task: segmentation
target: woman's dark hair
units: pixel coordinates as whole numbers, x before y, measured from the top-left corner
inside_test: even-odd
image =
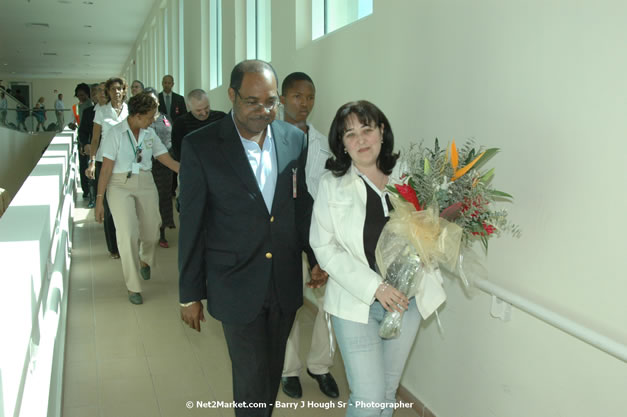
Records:
[[[120,83],[122,87],[124,93],[122,99],[123,102],[126,98],[126,93],[128,86],[124,78],[118,77],[110,77],[105,83],[105,95],[109,103],[111,99],[109,95],[109,90],[113,83]]]
[[[130,98],[128,105],[128,114],[130,118],[130,116],[146,114],[153,110],[157,109],[158,105],[157,101],[153,95],[144,91]]]
[[[143,92],[150,93],[148,94],[153,94],[158,97],[158,95],[157,90],[152,87],[145,87],[144,89],[143,87]]]
[[[326,161],[325,168],[333,172],[334,176],[339,177],[344,175],[350,167],[352,162],[350,155],[345,151],[345,147],[343,141],[343,137],[347,129],[347,122],[351,114],[354,114],[363,125],[367,125],[379,127],[382,123],[384,127],[383,132],[381,149],[377,159],[377,167],[388,176],[392,171],[401,153],[393,153],[394,145],[394,138],[392,130],[387,118],[381,110],[373,104],[364,100],[348,102],[339,108],[332,122],[328,137],[329,147],[333,155]]]

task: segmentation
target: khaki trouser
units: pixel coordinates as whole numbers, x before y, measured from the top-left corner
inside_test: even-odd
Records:
[[[331,349],[329,329],[323,308],[324,293],[326,286],[313,290],[318,306],[318,312],[315,319],[312,334],[312,341],[307,358],[307,368],[314,374],[319,375],[328,373],[330,368],[333,364],[333,355],[331,355]],[[298,311],[288,339],[287,344],[282,375],[283,377],[294,376],[299,376],[302,369],[302,363],[299,356],[301,333],[299,322],[299,315],[304,313],[305,306],[302,306]],[[303,273],[304,283],[310,280],[309,265],[305,256],[303,256]],[[335,350],[335,340],[333,340],[334,344]]]
[[[155,250],[159,237],[159,229],[161,221],[158,205],[158,193],[150,171],[142,171],[127,178],[127,173],[112,174],[107,189],[107,197],[109,205],[116,227],[116,236],[124,277],[128,290],[137,293],[141,292],[140,260],[152,267],[155,267]]]
[[[62,111],[56,111],[55,113],[57,120],[57,130],[60,131],[64,130],[64,112]]]

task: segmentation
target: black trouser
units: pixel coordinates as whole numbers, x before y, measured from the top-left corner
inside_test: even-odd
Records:
[[[105,237],[108,250],[111,254],[118,254],[119,252],[117,244],[116,231],[114,222],[113,217],[109,208],[107,200],[106,193],[103,198],[104,212],[104,225]],[[96,161],[95,181],[97,186],[102,165],[102,162]]]
[[[253,322],[246,324],[232,324],[222,323],[223,329],[232,363],[233,397],[235,403],[265,403],[268,407],[256,408],[235,408],[236,417],[267,417],[271,416],[279,385],[282,372],[287,340],[295,317],[295,312],[285,313],[281,311],[274,286],[270,284],[263,307]]]
[[[79,154],[79,162],[80,178],[81,188],[83,192],[83,197],[86,198],[91,193],[90,186],[90,179],[86,176],[85,172],[89,165],[89,161],[90,157],[87,155]]]
[[[178,183],[178,175],[175,171],[173,174],[172,191],[172,196],[175,196]]]

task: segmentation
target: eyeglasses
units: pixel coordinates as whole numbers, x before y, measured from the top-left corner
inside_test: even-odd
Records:
[[[142,148],[138,148],[137,150],[136,157],[136,161],[137,163],[141,163],[142,161]]]
[[[237,89],[235,89],[235,92],[248,108],[254,111],[260,110],[262,109],[267,112],[271,112],[278,105],[279,101],[277,97],[274,98],[265,104],[251,99],[245,99],[242,97]]]

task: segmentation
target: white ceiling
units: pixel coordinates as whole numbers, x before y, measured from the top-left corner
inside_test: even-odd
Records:
[[[120,74],[143,25],[157,0],[0,0],[0,79],[62,78],[67,79],[104,79]],[[28,26],[32,23],[45,23],[50,27]],[[56,53],[56,55],[44,55],[49,53]]]

